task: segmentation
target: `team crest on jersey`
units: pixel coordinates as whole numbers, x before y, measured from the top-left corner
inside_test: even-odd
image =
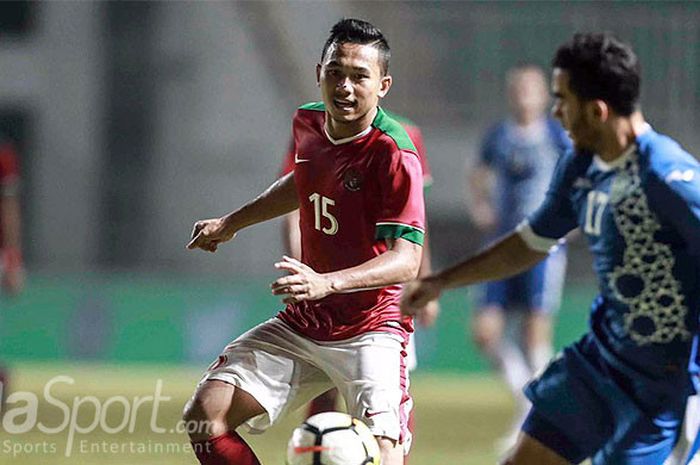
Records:
[[[360,190],[364,181],[362,175],[358,170],[353,168],[349,168],[349,169],[345,171],[343,181],[344,186],[348,191],[355,192]]]

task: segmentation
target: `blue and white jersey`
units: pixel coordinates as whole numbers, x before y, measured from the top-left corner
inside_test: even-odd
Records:
[[[593,305],[590,323],[592,332],[606,359],[615,366],[653,375],[684,368],[688,361],[692,338],[698,329],[698,308],[700,301],[700,164],[673,140],[648,128],[626,152],[612,164],[607,164],[593,154],[573,151],[564,156],[558,164],[544,203],[519,229],[522,237],[534,249],[545,250],[572,229],[580,226],[586,237],[593,256],[600,294]]]
[[[547,118],[525,129],[518,127],[512,120],[503,120],[488,131],[482,143],[480,158],[480,163],[492,169],[497,177],[494,189],[495,209],[499,217],[499,223],[495,232],[499,235],[511,230],[538,207],[542,202],[558,159],[571,147],[570,140],[557,121]]]

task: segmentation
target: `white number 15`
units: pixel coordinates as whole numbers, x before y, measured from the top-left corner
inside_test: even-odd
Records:
[[[328,206],[335,206],[335,201],[329,198],[316,193],[309,196],[309,201],[314,204],[315,220],[315,229],[323,232],[328,235],[335,235],[338,231],[339,226],[336,218],[328,210]],[[322,217],[327,219],[330,223],[329,227],[322,227],[321,223]]]

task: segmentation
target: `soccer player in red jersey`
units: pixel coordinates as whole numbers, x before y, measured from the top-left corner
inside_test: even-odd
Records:
[[[426,194],[432,183],[432,178],[424,144],[422,132],[418,126],[410,120],[385,109],[385,113],[401,124],[416,148],[422,166],[424,191]],[[301,260],[301,247],[299,223],[299,211],[295,210],[284,217],[283,228],[283,240],[288,254],[293,258]],[[336,410],[338,401],[338,391],[334,388],[317,397],[310,402],[307,413],[308,417],[324,412]],[[418,322],[422,327],[431,327],[439,312],[439,301],[435,300],[428,303],[419,315]],[[419,277],[431,275],[432,271],[429,242],[426,235],[423,246],[423,256],[419,272]],[[295,156],[294,141],[292,140],[283,160],[280,177],[294,171],[295,166]],[[417,362],[415,344],[415,338],[411,335],[407,348],[406,366],[409,372],[416,368]],[[409,429],[415,438],[415,409],[411,409],[409,420]]]
[[[406,131],[377,105],[388,92],[393,79],[388,75],[390,50],[380,30],[362,20],[344,19],[333,26],[316,72],[324,103],[302,105],[293,118],[295,169],[253,200],[223,217],[195,222],[189,247],[213,252],[243,228],[300,209],[302,261],[286,257],[274,265],[289,274],[272,283],[272,293],[282,296],[287,309],[230,343],[204,376],[185,411],[186,422],[207,422],[207,430],[190,434],[201,464],[258,465],[259,460],[235,430],[244,423],[253,431],[263,431],[286,413],[335,386],[341,391],[351,414],[364,420],[379,441],[383,465],[401,465],[411,439],[406,424],[411,405],[404,357],[408,336],[413,330],[412,320],[401,316],[399,309],[400,284],[416,276],[420,267],[424,229],[423,181],[419,157]]]
[[[24,277],[20,237],[20,230],[19,185],[19,166],[17,153],[14,144],[8,139],[4,139],[0,133],[0,280],[3,294],[13,296],[20,292],[23,286]],[[7,391],[8,373],[0,367],[0,405]]]

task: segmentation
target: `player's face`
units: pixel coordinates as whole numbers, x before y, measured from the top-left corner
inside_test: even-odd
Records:
[[[323,62],[317,66],[317,77],[326,109],[331,119],[330,123],[336,125],[343,132],[350,131],[349,136],[366,128],[371,122],[366,120],[373,116],[371,112],[378,104],[380,99],[386,95],[391,85],[391,76],[382,76],[379,59],[379,51],[371,45],[364,45],[348,43],[330,45]]]
[[[552,91],[554,98],[554,104],[552,110],[553,116],[558,119],[571,138],[574,145],[577,149],[595,150],[597,144],[600,138],[600,127],[592,116],[592,102],[583,101],[570,89],[568,72],[556,67],[553,72],[552,85]]]

